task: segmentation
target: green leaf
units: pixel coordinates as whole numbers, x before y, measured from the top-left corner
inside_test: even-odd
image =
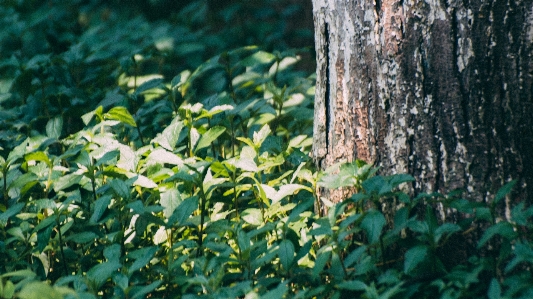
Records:
[[[85,125],[88,125],[92,119],[95,115],[101,119],[102,117],[103,108],[101,105],[94,110],[85,114],[81,117]]]
[[[287,284],[286,282],[282,282],[274,289],[268,292],[261,296],[261,299],[277,299],[284,298],[284,297],[288,290]]]
[[[52,165],[50,160],[46,154],[47,153],[41,152],[43,151],[39,151],[37,152],[33,152],[26,155],[25,158],[26,161],[38,161],[45,162],[49,167]]]
[[[72,173],[71,174],[67,174],[60,177],[53,181],[53,188],[56,193],[60,191],[68,188],[74,185],[79,183],[83,177],[83,175]]]
[[[168,220],[168,225],[172,225],[176,224],[181,226],[186,224],[188,219],[195,210],[198,209],[198,196],[193,196],[183,200],[180,204],[175,210]]]
[[[98,235],[93,232],[87,231],[86,232],[76,233],[78,234],[73,234],[66,238],[67,241],[72,241],[78,244],[89,243],[87,242],[92,242],[98,238]]]
[[[106,164],[116,164],[116,160],[119,156],[120,155],[120,151],[118,150],[114,150],[112,151],[106,152],[104,155],[97,159],[95,166],[98,166]]]
[[[350,281],[345,281],[336,285],[336,288],[339,289],[355,291],[363,291],[367,289],[367,285],[363,282],[358,280],[352,280]]]
[[[157,280],[146,286],[138,287],[139,286],[132,287],[128,293],[131,299],[136,299],[149,298],[145,295],[153,291],[160,286],[163,282],[164,281],[158,280]]]
[[[274,54],[263,51],[259,51],[241,60],[239,64],[246,67],[253,67],[261,64],[265,64],[273,62],[276,58]]]
[[[375,194],[379,196],[383,195],[392,191],[392,186],[381,176],[376,176],[368,179],[363,182],[362,185],[366,192],[370,194]]]
[[[170,125],[165,128],[162,133],[159,134],[150,142],[159,144],[160,146],[169,151],[173,151],[179,138],[181,132],[184,126],[183,121],[180,120],[179,116],[174,118]]]
[[[241,213],[241,216],[244,221],[252,225],[259,226],[265,223],[264,222],[262,215],[261,210],[257,208],[248,208]]]
[[[177,188],[173,188],[171,189],[161,193],[160,205],[164,208],[163,213],[164,217],[168,219],[171,216],[182,201],[181,197]]]
[[[441,237],[446,234],[452,234],[461,230],[461,228],[459,225],[450,223],[444,223],[444,224],[440,226],[435,230],[434,235],[434,243],[438,243]]]
[[[417,246],[410,249],[405,253],[404,270],[405,273],[408,274],[414,270],[419,264],[425,260],[428,255],[428,248],[425,246]]]
[[[500,299],[501,297],[501,287],[497,279],[493,278],[491,281],[488,291],[487,295],[488,297],[488,299]]]
[[[295,250],[293,243],[289,240],[285,239],[280,242],[278,251],[278,255],[280,259],[280,263],[287,272],[290,268],[291,264],[294,258]]]
[[[0,215],[0,227],[4,227],[6,226],[9,219],[11,217],[18,214],[24,207],[25,205],[25,203],[19,203],[21,202],[17,203],[8,208],[6,211],[1,214]]]
[[[503,199],[504,197],[510,193],[517,182],[517,180],[512,180],[499,189],[494,199],[495,203],[497,203]]]
[[[101,220],[100,219],[111,202],[112,197],[111,195],[107,195],[101,197],[94,202],[94,210],[92,215],[89,220],[89,223],[97,223]]]
[[[120,197],[124,199],[129,199],[130,197],[130,189],[126,183],[122,180],[120,179],[112,179],[114,180],[109,180],[109,184],[115,193]]]
[[[253,142],[255,146],[255,148],[259,148],[271,132],[271,130],[267,123],[261,129],[260,131],[256,132],[253,133]]]
[[[34,281],[36,282],[31,282],[23,286],[17,297],[23,299],[59,299],[63,298],[62,294],[60,293],[51,286],[44,282],[40,282]]]
[[[408,174],[396,174],[391,176],[389,182],[392,186],[394,188],[398,186],[403,183],[411,182],[415,181],[414,177]]]
[[[509,222],[503,221],[491,226],[486,230],[481,238],[478,243],[478,249],[484,246],[486,242],[496,235],[499,235],[504,238],[508,240],[511,240],[517,237],[517,233],[515,232],[513,227]]]
[[[8,280],[3,287],[3,291],[2,288],[1,281],[0,284],[0,297],[5,298],[12,298],[15,292],[15,286],[12,281]]]
[[[126,107],[118,106],[111,109],[106,113],[104,114],[104,118],[112,120],[117,120],[121,122],[129,125],[133,127],[137,127],[137,125],[134,119],[127,109]]]
[[[311,193],[313,193],[312,189],[306,186],[298,184],[287,184],[281,186],[273,198],[269,198],[271,199],[273,203],[277,202],[286,197],[292,195],[296,193],[300,190],[306,190],[310,192]]]
[[[214,126],[202,135],[197,144],[195,151],[195,153],[199,150],[209,146],[223,133],[225,132],[226,128],[221,126]]]
[[[323,270],[326,264],[330,259],[331,255],[331,251],[327,251],[325,252],[319,253],[315,261],[315,264],[313,268],[313,275],[316,277],[318,277]]]
[[[11,272],[10,272],[0,275],[0,278],[11,277],[22,277],[29,278],[34,277],[37,275],[32,271],[27,269],[25,270],[19,270]]]
[[[382,213],[376,210],[372,209],[367,212],[365,217],[361,223],[361,226],[365,231],[367,235],[369,243],[372,244],[378,241],[380,237],[382,229],[386,223],[386,220]]]
[[[133,96],[136,96],[148,90],[153,89],[162,85],[163,81],[163,79],[161,78],[154,78],[143,83],[139,86],[138,86],[136,90],[134,91]]]
[[[60,137],[62,130],[63,124],[63,120],[61,116],[57,116],[49,120],[46,126],[46,133],[49,138],[52,138],[57,139]]]
[[[151,260],[157,251],[158,247],[153,246],[151,247],[145,247],[131,252],[126,256],[131,259],[135,259],[135,261],[128,269],[128,276],[132,276],[133,272],[138,270],[147,265]]]
[[[106,262],[97,265],[91,268],[87,273],[87,279],[91,281],[95,284],[98,289],[115,273],[118,273],[118,270],[123,266],[117,261],[109,261],[111,262]]]
[[[258,170],[257,164],[256,164],[254,160],[249,158],[245,158],[241,157],[235,163],[235,167],[239,168],[245,171],[253,172],[257,172]]]

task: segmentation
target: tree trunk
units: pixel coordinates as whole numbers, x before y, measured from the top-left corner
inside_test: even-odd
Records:
[[[422,192],[448,192],[458,188],[465,190],[469,199],[488,202],[502,185],[512,179],[519,180],[512,200],[533,199],[533,99],[532,94],[533,0],[448,1],[444,0],[379,0],[371,1],[313,0],[313,8],[317,57],[317,77],[313,153],[315,161],[321,169],[339,161],[361,159],[380,167],[380,174],[409,173],[417,179],[410,190],[415,194]],[[320,195],[336,203],[346,194],[322,189]]]

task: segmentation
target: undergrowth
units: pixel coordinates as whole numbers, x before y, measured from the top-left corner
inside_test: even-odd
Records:
[[[65,19],[87,27],[71,33],[52,19],[20,10],[14,1],[2,7],[5,23],[9,14],[13,21],[2,37],[22,31],[20,45],[3,44],[2,53],[12,53],[1,62],[0,187],[0,298],[430,298],[533,298],[531,269],[533,208],[520,204],[512,208],[508,219],[497,214],[515,182],[507,183],[490,203],[477,203],[461,197],[461,193],[407,195],[400,187],[416,180],[408,175],[379,176],[376,168],[361,161],[340,164],[324,172],[315,171],[309,157],[312,132],[314,76],[296,68],[305,50],[270,51],[254,46],[228,48],[224,45],[207,60],[204,56],[215,37],[194,29],[194,21],[179,28],[180,34],[172,35],[166,23],[151,25],[143,17],[100,26],[101,18],[112,12],[87,9],[84,19]],[[337,188],[352,187],[359,192],[330,208],[326,216],[314,213],[317,188]],[[40,48],[23,48],[41,35],[51,34],[49,44]],[[191,14],[201,21],[201,3],[194,2],[180,13]],[[193,44],[163,38],[168,35],[205,42]],[[49,26],[48,31],[32,30],[38,24]],[[35,18],[30,22],[23,18],[26,13]]]

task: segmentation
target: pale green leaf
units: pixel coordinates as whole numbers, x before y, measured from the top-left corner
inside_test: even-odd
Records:
[[[170,125],[165,128],[162,133],[158,134],[151,142],[156,143],[167,150],[172,151],[174,150],[180,134],[184,126],[183,121],[181,121],[179,117],[173,119]]]
[[[175,188],[173,188],[161,193],[160,198],[161,196],[160,203],[163,208],[164,208],[163,213],[164,217],[168,219],[170,217],[171,217],[175,210],[180,204],[182,201],[181,197],[178,190]]]
[[[262,215],[261,210],[257,208],[248,208],[241,213],[241,216],[244,221],[252,225],[259,226],[265,223],[264,222]]]
[[[34,281],[36,282],[31,282],[23,286],[22,290],[18,294],[18,298],[25,299],[61,299],[64,297],[59,292],[45,282],[40,282]]]
[[[138,127],[133,117],[129,112],[126,107],[118,106],[111,109],[105,114],[104,115],[105,118],[111,120],[116,120],[134,127]]]
[[[61,116],[57,116],[49,120],[46,126],[46,133],[49,138],[51,138],[58,139],[60,136],[62,131],[63,125],[63,120]]]

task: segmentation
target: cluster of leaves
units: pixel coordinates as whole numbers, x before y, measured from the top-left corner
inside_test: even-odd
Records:
[[[376,169],[360,161],[337,165],[320,174],[313,169],[309,158],[312,130],[314,77],[296,69],[302,51],[273,51],[231,43],[200,28],[210,14],[206,12],[208,2],[193,1],[169,19],[181,20],[181,27],[167,20],[152,22],[116,13],[118,0],[101,9],[102,1],[49,1],[35,10],[24,10],[24,4],[39,6],[22,0],[0,5],[6,30],[1,31],[1,44],[0,81],[0,200],[0,298],[428,298],[531,298],[532,229],[533,208],[520,204],[511,209],[509,219],[501,219],[499,211],[515,182],[508,183],[489,204],[472,202],[460,197],[460,193],[408,195],[397,188],[415,179],[407,175],[379,176]],[[359,192],[340,203],[330,205],[327,215],[315,215],[316,189],[351,187]],[[216,22],[229,21],[246,6],[239,1],[223,8]],[[240,32],[232,29],[219,30],[229,38]]]

